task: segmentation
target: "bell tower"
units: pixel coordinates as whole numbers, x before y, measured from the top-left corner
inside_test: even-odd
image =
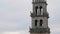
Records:
[[[48,26],[48,21],[49,15],[47,11],[47,4],[46,0],[32,0],[33,8],[33,12],[31,13],[32,23],[32,28],[30,28],[30,34],[50,34],[50,28]]]

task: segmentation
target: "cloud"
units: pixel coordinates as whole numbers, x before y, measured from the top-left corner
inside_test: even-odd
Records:
[[[30,12],[31,8],[28,8],[29,6],[32,7],[30,5],[31,3],[27,1],[29,0],[24,1],[26,0],[0,0],[0,31],[11,31],[24,30],[22,29],[26,30],[24,29],[28,28],[28,27],[30,23],[30,19],[29,21],[30,17],[27,15],[30,15],[29,10]],[[24,2],[25,2],[25,3],[24,4]],[[27,22],[26,23],[26,21],[27,21]],[[28,26],[27,25],[28,23]],[[26,25],[26,26],[25,27],[25,25]]]
[[[51,32],[51,34],[60,34],[60,20],[59,22],[60,18],[60,14],[59,16],[60,12],[60,3],[59,5],[60,1],[59,3],[60,0],[47,0],[48,4],[48,7],[47,7],[49,14],[50,18],[49,19],[49,23],[48,21]]]
[[[23,30],[21,31],[10,31],[0,32],[0,34],[29,34],[29,31],[27,30]]]

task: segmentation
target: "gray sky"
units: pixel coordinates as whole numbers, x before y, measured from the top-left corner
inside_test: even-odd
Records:
[[[29,26],[31,26],[31,22],[30,11],[32,11],[32,0],[0,0],[0,34],[29,34]],[[51,34],[60,34],[60,22],[59,24],[60,20],[60,0],[47,0],[48,5],[47,9],[50,17],[49,20],[49,26],[51,30]]]

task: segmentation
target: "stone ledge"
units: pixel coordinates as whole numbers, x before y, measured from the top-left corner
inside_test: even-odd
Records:
[[[33,33],[33,32],[38,33],[50,33],[50,29],[48,28],[30,28],[30,32]]]

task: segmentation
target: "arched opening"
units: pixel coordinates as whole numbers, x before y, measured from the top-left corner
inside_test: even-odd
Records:
[[[40,20],[40,26],[42,26],[43,22],[43,20]]]
[[[37,12],[38,6],[35,7],[36,14],[37,16]]]
[[[41,13],[42,10],[42,6],[40,6],[40,15],[42,12]]]
[[[40,8],[40,12],[42,8],[42,7],[41,5]]]
[[[35,26],[37,26],[37,22],[39,21],[35,20]]]

